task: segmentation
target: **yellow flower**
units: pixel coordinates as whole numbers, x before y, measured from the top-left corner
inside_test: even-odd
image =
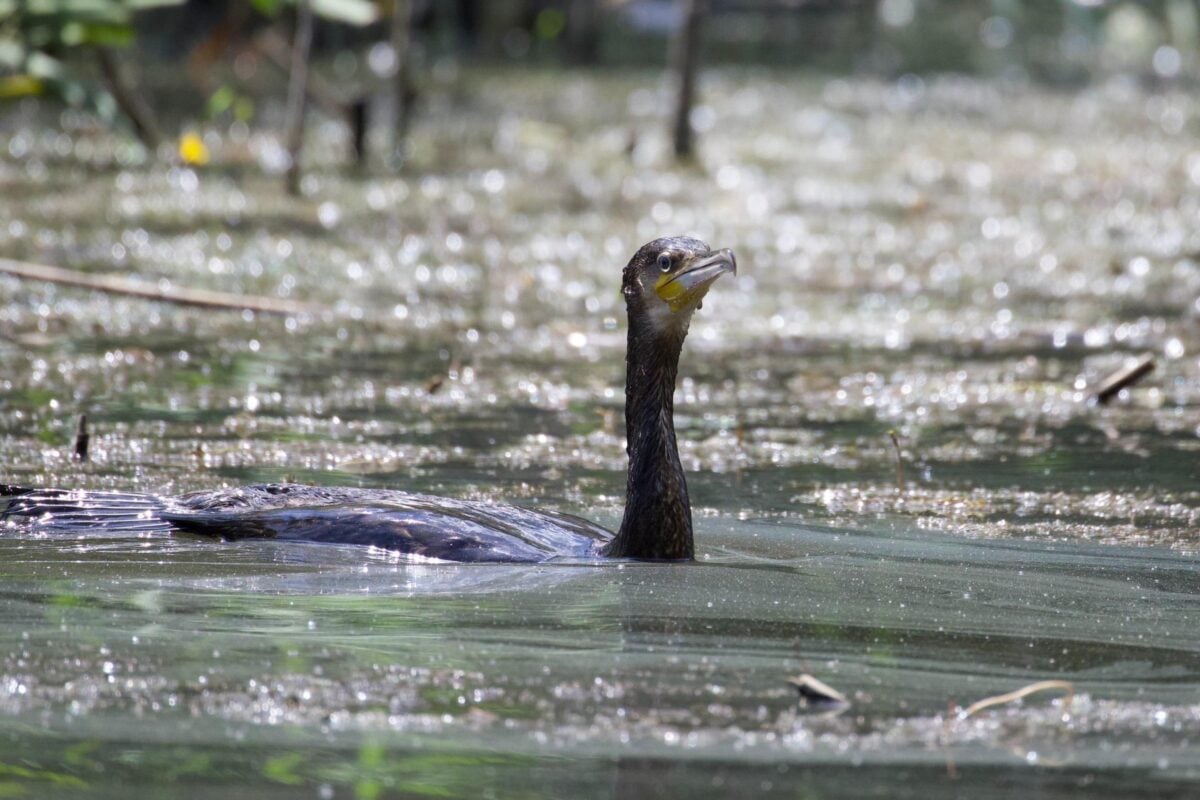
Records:
[[[200,166],[207,164],[210,159],[209,151],[200,136],[189,131],[180,138],[179,147],[179,156],[186,164]]]

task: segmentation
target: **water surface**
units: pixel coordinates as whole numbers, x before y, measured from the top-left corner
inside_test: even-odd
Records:
[[[683,231],[737,251],[742,274],[717,286],[696,319],[682,362],[676,417],[697,519],[696,565],[417,566],[361,549],[250,542],[223,546],[184,537],[62,539],[8,529],[0,538],[0,790],[18,795],[163,796],[522,797],[678,795],[775,796],[1189,796],[1200,778],[1199,578],[1200,457],[1199,263],[1200,174],[1187,130],[1199,110],[1192,96],[1113,82],[1074,95],[949,79],[921,82],[820,81],[768,74],[715,74],[705,83],[700,163],[679,169],[666,160],[656,76],[460,75],[433,93],[404,175],[354,174],[341,167],[347,133],[333,122],[316,123],[304,199],[283,197],[273,135],[215,127],[206,134],[220,168],[163,167],[72,114],[51,121],[26,108],[0,123],[0,255],[86,270],[319,302],[327,311],[285,318],[203,312],[0,278],[0,481],[18,484],[181,492],[266,479],[376,486],[547,506],[616,525],[623,494],[623,324],[618,271],[643,240]],[[954,708],[1049,677],[1076,684],[1069,705],[1045,695],[959,721]],[[1091,387],[1128,358],[1154,353],[1156,372],[1104,409],[1088,403]],[[803,709],[785,679],[804,671],[834,685],[853,701],[840,715]],[[92,461],[72,462],[70,437],[79,412],[92,420]]]

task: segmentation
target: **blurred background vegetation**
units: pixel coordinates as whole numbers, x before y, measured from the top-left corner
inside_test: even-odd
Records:
[[[955,72],[1071,88],[1120,71],[1147,82],[1187,81],[1194,72],[1200,43],[1200,0],[696,0],[299,0],[0,0],[0,113],[20,103],[59,103],[90,113],[103,123],[126,126],[150,149],[198,163],[208,158],[202,140],[186,137],[197,125],[285,125],[260,116],[263,98],[283,98],[283,83],[310,59],[315,67],[293,90],[292,117],[303,112],[298,96],[354,127],[384,129],[399,156],[408,115],[420,104],[422,84],[451,76],[460,66],[516,64],[543,69],[664,67],[690,7],[705,15],[700,64],[744,65],[895,78],[934,72]],[[315,19],[308,39],[301,21],[310,11]],[[365,134],[360,130],[354,138],[361,160]]]

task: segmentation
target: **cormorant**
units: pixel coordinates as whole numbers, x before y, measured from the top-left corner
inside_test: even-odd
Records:
[[[622,285],[629,323],[626,360],[627,499],[621,526],[616,535],[579,517],[484,502],[472,502],[379,489],[270,484],[168,497],[148,494],[0,487],[0,502],[5,502],[0,521],[25,518],[40,531],[63,533],[181,531],[228,540],[256,537],[368,545],[415,556],[462,562],[534,562],[556,557],[607,557],[681,561],[693,558],[693,534],[689,500],[673,424],[673,395],[679,358],[691,317],[714,282],[723,274],[737,272],[731,250],[712,251],[703,241],[684,237],[659,238],[641,247],[624,269]]]

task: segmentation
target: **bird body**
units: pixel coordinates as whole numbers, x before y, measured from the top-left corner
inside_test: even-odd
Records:
[[[673,422],[673,395],[680,354],[692,314],[716,278],[737,268],[730,250],[713,252],[700,240],[678,237],[655,240],[641,248],[624,269],[622,285],[629,319],[626,365],[627,501],[620,529],[615,534],[578,517],[503,504],[460,500],[381,489],[268,484],[166,497],[159,495],[51,489],[0,488],[0,521],[27,520],[43,532],[185,532],[227,540],[258,538],[367,545],[416,557],[465,562],[535,562],[555,558],[623,558],[678,560],[693,558],[692,522],[685,477],[679,460]]]
[[[182,532],[226,540],[260,538],[361,545],[428,558],[465,562],[537,562],[556,557],[593,558],[612,536],[608,530],[572,515],[527,509],[507,504],[471,501],[383,489],[344,487],[322,487],[292,484],[263,484],[170,497],[145,494],[52,489],[28,490],[15,489],[2,518],[32,518],[43,533],[127,533]]]

